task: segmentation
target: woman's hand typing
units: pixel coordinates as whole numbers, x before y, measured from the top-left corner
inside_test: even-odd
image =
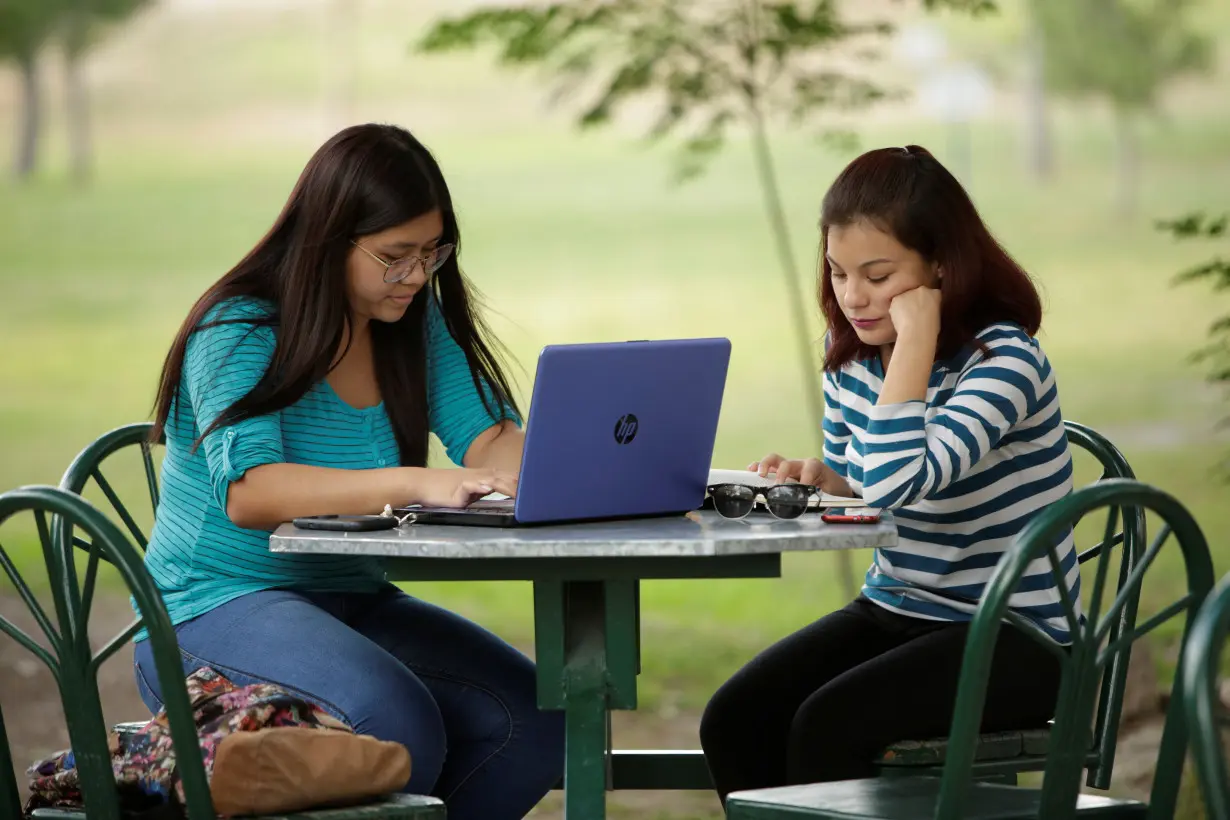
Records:
[[[493,492],[498,492],[513,497],[517,494],[518,479],[515,473],[496,468],[478,468],[474,469],[421,469],[415,471],[417,484],[413,494],[416,502],[427,507],[463,507]]]
[[[762,459],[749,465],[748,469],[764,477],[774,474],[778,483],[796,482],[816,486],[826,493],[839,496],[850,497],[855,495],[845,479],[817,458],[797,459],[786,459],[775,453],[771,453]]]

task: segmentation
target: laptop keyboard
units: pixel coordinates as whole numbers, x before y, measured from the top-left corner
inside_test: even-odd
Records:
[[[439,511],[474,513],[490,515],[506,515],[515,511],[515,500],[511,498],[504,498],[500,499],[481,499],[466,507],[431,507],[430,510]],[[418,507],[409,507],[396,510],[400,515],[417,512],[423,509]]]
[[[506,513],[514,511],[515,505],[515,500],[511,498],[506,498],[502,499],[481,499],[464,508],[462,508],[468,511],[483,512]]]

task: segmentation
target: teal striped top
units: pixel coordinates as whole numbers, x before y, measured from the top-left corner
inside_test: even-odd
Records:
[[[200,328],[188,341],[181,384],[166,430],[167,444],[162,470],[162,492],[145,564],[162,593],[173,624],[190,620],[244,594],[275,587],[317,591],[362,591],[375,589],[385,578],[380,559],[340,555],[279,554],[268,551],[269,531],[239,528],[225,514],[229,484],[259,465],[285,462],[344,469],[370,469],[400,465],[399,449],[383,403],[360,410],[345,403],[324,380],[312,387],[301,399],[283,410],[213,430],[194,453],[191,445],[218,415],[253,388],[271,363],[277,328],[243,321],[267,318],[273,307],[257,300],[235,299],[213,308],[201,325],[225,319],[230,323]],[[460,464],[473,439],[497,422],[484,406],[463,351],[452,338],[433,295],[424,294],[431,300],[426,313],[429,425],[454,463]]]
[[[886,609],[926,620],[969,621],[1004,552],[1027,523],[1050,505],[1073,492],[1073,469],[1054,373],[1037,340],[1019,326],[1002,322],[983,329],[972,343],[952,359],[934,364],[926,399],[878,405],[885,372],[879,358],[848,363],[837,372],[825,372],[824,458],[871,507],[892,509],[898,525],[898,545],[876,550],[862,590],[865,596]],[[1070,625],[1061,602],[1064,591],[1079,608],[1080,574],[1071,531],[1055,544],[1066,590],[1061,590],[1045,557],[1032,562],[1008,604],[1059,643],[1071,643]]]

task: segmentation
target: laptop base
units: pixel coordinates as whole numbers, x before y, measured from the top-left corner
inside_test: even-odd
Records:
[[[471,526],[505,528],[539,527],[586,523],[681,517],[687,515],[692,510],[660,512],[622,516],[605,516],[594,518],[567,519],[544,522],[522,522],[517,520],[510,499],[507,506],[494,506],[503,502],[490,502],[493,506],[461,508],[409,508],[394,510],[398,516],[414,515],[407,523],[429,525]]]

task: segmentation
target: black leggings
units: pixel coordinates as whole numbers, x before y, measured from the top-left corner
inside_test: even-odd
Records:
[[[873,762],[885,747],[900,740],[940,737],[948,735],[969,624],[926,620],[895,614],[860,596],[854,602],[778,642],[754,658],[719,689],[707,706],[700,725],[701,745],[721,800],[732,791],[874,776]],[[993,658],[983,717],[983,730],[989,732],[1042,727],[1053,716],[1060,682],[1059,658],[1017,629],[1006,625],[1001,628]]]

